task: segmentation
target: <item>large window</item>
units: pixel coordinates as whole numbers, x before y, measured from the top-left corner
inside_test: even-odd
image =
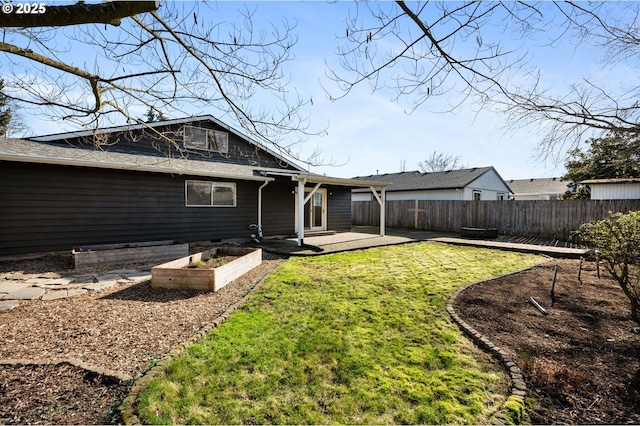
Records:
[[[228,133],[214,130],[201,128],[193,126],[184,126],[184,147],[188,149],[192,149],[224,153],[228,153]]]
[[[236,207],[236,187],[235,183],[221,182],[195,181],[187,180],[185,184],[185,196],[186,206],[223,207]]]

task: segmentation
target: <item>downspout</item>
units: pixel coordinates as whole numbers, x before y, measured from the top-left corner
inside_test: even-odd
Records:
[[[270,181],[269,180],[265,180],[263,184],[258,188],[258,199],[257,224],[258,228],[257,229],[257,237],[261,240],[263,235],[262,228],[262,189],[268,185]]]

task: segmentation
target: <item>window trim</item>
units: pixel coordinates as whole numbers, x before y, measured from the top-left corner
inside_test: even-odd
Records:
[[[208,181],[194,180],[187,179],[185,182],[185,186],[184,199],[185,207],[224,208],[230,208],[237,207],[237,187],[235,182],[226,182]],[[210,185],[211,191],[210,204],[207,205],[203,204],[188,204],[188,188],[190,183],[199,184],[206,184]],[[232,188],[233,204],[214,204],[214,195],[216,186],[219,187],[223,187]]]
[[[201,151],[212,152],[217,152],[223,154],[227,154],[229,150],[229,133],[227,132],[190,125],[185,125],[183,129],[183,146],[185,149]],[[192,146],[189,146],[187,140],[187,129],[193,129],[197,131],[203,131],[205,136],[205,143],[206,147],[204,148]],[[217,150],[218,146],[214,147],[211,141],[210,135],[218,135],[223,136],[226,141],[226,145],[224,150],[218,148]]]

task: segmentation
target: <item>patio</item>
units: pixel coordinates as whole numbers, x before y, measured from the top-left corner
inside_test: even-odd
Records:
[[[386,228],[386,236],[379,236],[379,227],[354,226],[350,232],[343,232],[327,235],[328,234],[314,236],[307,234],[304,239],[304,244],[301,248],[297,243],[297,238],[277,239],[265,239],[258,246],[265,251],[286,256],[311,256],[383,246],[402,244],[428,240],[452,244],[466,245],[532,253],[539,253],[554,257],[578,258],[585,255],[587,250],[568,243],[555,240],[549,240],[529,238],[525,240],[515,237],[501,236],[495,240],[466,239],[460,238],[458,234],[399,228]]]

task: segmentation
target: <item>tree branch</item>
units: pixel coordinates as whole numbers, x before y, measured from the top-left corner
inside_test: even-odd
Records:
[[[51,6],[47,5],[44,13],[38,14],[26,13],[20,14],[16,13],[16,8],[11,14],[3,14],[0,23],[0,27],[19,27],[24,28],[65,26],[94,23],[109,24],[117,26],[121,24],[121,19],[138,14],[157,10],[159,6],[159,1],[116,1],[107,3],[93,4],[87,4],[80,2],[72,5],[58,6]]]

